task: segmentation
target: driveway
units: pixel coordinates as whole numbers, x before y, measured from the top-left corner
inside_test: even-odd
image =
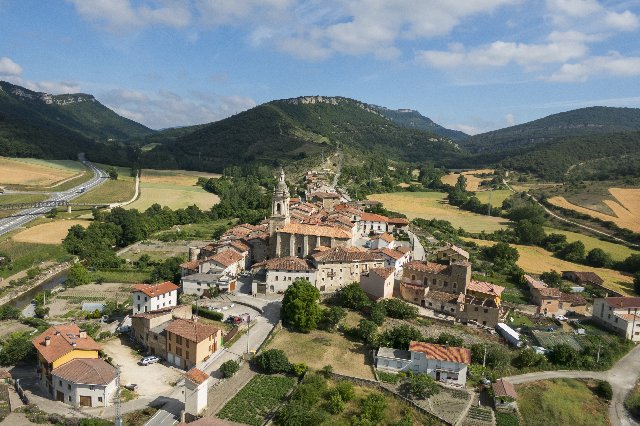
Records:
[[[121,385],[134,384],[138,385],[136,391],[140,397],[146,397],[160,395],[164,395],[172,392],[174,388],[172,387],[181,377],[183,371],[158,363],[145,366],[138,365],[138,361],[142,358],[133,352],[132,348],[129,344],[128,338],[123,337],[110,340],[102,345],[105,353],[113,358],[114,364],[121,366]]]

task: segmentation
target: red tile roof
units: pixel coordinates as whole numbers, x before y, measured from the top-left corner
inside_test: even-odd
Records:
[[[460,347],[440,345],[422,342],[411,341],[409,347],[409,351],[416,352],[421,352],[425,354],[427,358],[437,360],[468,364],[471,364],[471,353],[469,349]]]
[[[436,273],[444,273],[445,270],[449,269],[449,265],[444,265],[436,263],[431,262],[419,261],[418,260],[409,262],[404,265],[404,270],[413,270],[421,272]]]
[[[191,320],[181,319],[174,319],[165,327],[165,331],[172,333],[194,342],[199,343],[218,333],[220,329],[214,326]]]
[[[436,251],[439,252],[437,253],[446,251],[451,250],[467,259],[469,259],[469,253],[461,248],[451,244],[447,244]]]
[[[312,225],[289,223],[278,231],[281,232],[291,234],[307,235],[336,238],[341,239],[351,239],[351,233],[343,229],[334,226]]]
[[[388,222],[389,218],[385,216],[377,214],[367,212],[363,212],[359,214],[361,222],[362,221],[375,222]]]
[[[538,288],[536,289],[542,297],[553,298],[560,298],[562,293],[561,292],[558,288],[546,287],[541,287],[543,288]]]
[[[180,287],[171,282],[167,281],[162,283],[156,284],[137,284],[133,286],[132,292],[141,292],[150,297],[155,297],[162,294],[168,293],[172,291],[176,290]]]
[[[572,274],[582,282],[588,282],[596,284],[603,284],[604,280],[600,276],[593,272],[587,271],[563,271],[563,276],[566,274]]]
[[[517,400],[517,394],[515,389],[512,383],[504,379],[499,379],[492,385],[494,392],[495,397],[509,397]]]
[[[397,260],[405,256],[406,252],[401,252],[400,250],[392,249],[385,247],[385,248],[378,250],[380,252],[387,256],[396,260]]]
[[[317,192],[310,194],[310,198],[327,199],[338,199],[340,198],[339,194],[332,192]]]
[[[305,260],[300,258],[294,257],[284,257],[280,258],[276,258],[270,259],[264,262],[265,269],[270,270],[276,270],[299,271],[310,271],[315,269],[309,265],[309,263]]]
[[[347,262],[384,260],[382,256],[379,252],[366,250],[356,247],[351,247],[347,248],[338,246],[327,250],[318,252],[313,254],[312,257],[316,262]]]
[[[115,379],[116,375],[116,369],[105,361],[101,359],[87,359],[79,358],[65,363],[59,367],[51,371],[52,375],[59,377],[67,381],[75,383],[95,385],[107,385]]]
[[[200,261],[196,259],[196,260],[191,261],[183,263],[179,266],[182,268],[192,270],[197,270],[200,264]]]
[[[386,233],[376,235],[371,238],[371,240],[380,239],[388,243],[395,241],[394,237],[389,234],[385,232]]]
[[[210,376],[201,370],[195,367],[191,369],[186,373],[185,372],[185,377],[191,381],[192,382],[198,384],[198,385],[203,383],[208,380]]]
[[[65,324],[51,327],[32,340],[33,345],[40,354],[47,362],[51,363],[70,352],[74,350],[100,350],[101,346],[90,337],[80,337],[80,328],[74,324]],[[46,346],[45,341],[48,336],[50,343]]]
[[[388,223],[390,224],[402,226],[405,226],[409,224],[409,222],[407,219],[401,218],[388,218]]]
[[[395,268],[371,268],[370,271],[375,274],[386,280],[389,276],[393,275],[395,271]]]
[[[243,259],[243,257],[241,254],[231,250],[226,250],[219,252],[212,256],[207,259],[226,267],[230,267],[229,266]]]
[[[560,302],[567,302],[571,304],[573,306],[584,306],[588,303],[587,302],[585,298],[577,294],[569,293],[562,293],[560,297]]]
[[[532,288],[538,289],[542,288],[546,288],[548,286],[543,281],[537,280],[531,276],[529,275],[524,275],[524,278],[528,285]]]
[[[488,294],[492,296],[500,297],[502,293],[505,289],[504,287],[489,283],[473,280],[471,280],[469,286],[468,284],[467,290],[469,290],[481,293]]]
[[[605,303],[606,303],[613,308],[617,309],[640,308],[640,297],[609,297],[604,299]]]

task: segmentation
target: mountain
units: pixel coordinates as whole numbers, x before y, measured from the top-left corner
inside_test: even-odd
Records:
[[[0,81],[0,112],[3,116],[45,126],[54,123],[89,138],[101,141],[112,140],[124,140],[151,135],[154,131],[141,124],[121,116],[100,103],[91,95],[79,93],[73,94],[53,95],[29,90],[23,87]]]
[[[394,110],[381,106],[371,105],[371,108],[375,110],[398,126],[412,129],[421,130],[452,139],[452,140],[457,141],[465,139],[469,137],[466,133],[459,131],[445,128],[436,123],[429,118],[422,115],[417,111],[409,109],[402,109]]]
[[[640,131],[640,108],[589,107],[552,115],[526,123],[469,137],[461,141],[461,145],[474,153],[485,153],[500,152],[505,155],[512,150],[535,145],[555,139],[588,135],[606,134],[636,131]]]
[[[262,164],[273,165],[319,155],[324,151],[334,151],[338,145],[350,157],[377,155],[408,161],[431,161],[442,164],[462,155],[457,145],[447,138],[423,131],[404,128],[393,123],[373,107],[355,100],[341,97],[306,96],[269,102],[223,120],[199,127],[193,132],[162,142],[158,134],[146,139],[161,143],[142,156],[145,163],[168,168],[183,168],[197,170],[221,171],[227,165]]]

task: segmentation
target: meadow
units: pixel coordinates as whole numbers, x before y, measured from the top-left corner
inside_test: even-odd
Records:
[[[597,396],[591,391],[595,383],[569,379],[559,379],[557,380],[546,380],[517,386],[518,400],[518,406],[525,426],[541,426],[570,424],[575,426],[590,425],[588,426],[609,425],[608,414],[608,403]]]
[[[445,220],[450,222],[455,228],[462,228],[466,231],[476,233],[483,231],[490,232],[506,228],[508,224],[508,220],[502,218],[485,216],[462,210],[454,206],[449,205],[446,199],[446,194],[439,192],[398,192],[394,193],[372,194],[367,199],[383,202],[385,208],[389,210],[405,214],[409,219],[420,218]]]
[[[58,220],[47,223],[44,223],[32,226],[19,232],[13,236],[13,240],[17,242],[29,243],[52,244],[61,244],[68,232],[69,228],[75,225],[80,225],[85,228],[89,226],[90,221],[84,220]]]
[[[479,176],[476,175],[491,174],[495,171],[492,169],[481,169],[479,170],[473,170],[462,172],[466,179],[466,190],[473,192],[478,191],[479,187],[483,181],[489,180],[491,178]],[[456,184],[457,180],[461,173],[449,173],[441,178],[441,181],[445,184],[453,186]]]
[[[52,260],[61,261],[67,260],[70,256],[61,245],[19,242],[8,239],[0,243],[0,253],[8,254],[12,262],[6,268],[0,268],[0,277],[5,278],[43,262]]]
[[[83,203],[110,204],[128,201],[135,195],[135,181],[132,179],[124,179],[119,177],[118,180],[106,180],[104,183],[88,192],[75,199],[74,202]]]
[[[492,206],[500,208],[504,200],[514,194],[511,191],[506,189],[498,189],[494,190],[479,191],[474,194],[481,202],[486,204],[491,203]]]
[[[626,275],[614,270],[603,268],[597,268],[573,263],[554,257],[552,253],[540,247],[510,244],[518,250],[519,256],[517,263],[526,273],[539,274],[552,270],[560,272],[565,270],[584,271],[592,271],[598,274],[605,282],[605,286],[613,290],[628,294],[633,294],[633,277]],[[465,240],[474,242],[480,246],[490,246],[496,244],[495,242],[470,238],[462,238]]]
[[[609,253],[614,261],[622,261],[630,255],[633,254],[639,254],[640,252],[632,249],[623,245],[601,240],[597,238],[575,232],[546,227],[545,226],[545,231],[548,235],[552,233],[566,235],[568,243],[579,240],[583,242],[587,252],[595,248],[600,248]]]

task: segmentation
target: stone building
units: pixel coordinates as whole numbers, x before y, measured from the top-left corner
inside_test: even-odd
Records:
[[[316,287],[321,291],[334,291],[342,287],[347,284],[360,281],[360,275],[366,273],[373,268],[380,268],[384,267],[384,259],[380,253],[362,249],[355,247],[335,247],[335,248],[318,252],[312,255],[311,259],[317,269],[316,276]]]

